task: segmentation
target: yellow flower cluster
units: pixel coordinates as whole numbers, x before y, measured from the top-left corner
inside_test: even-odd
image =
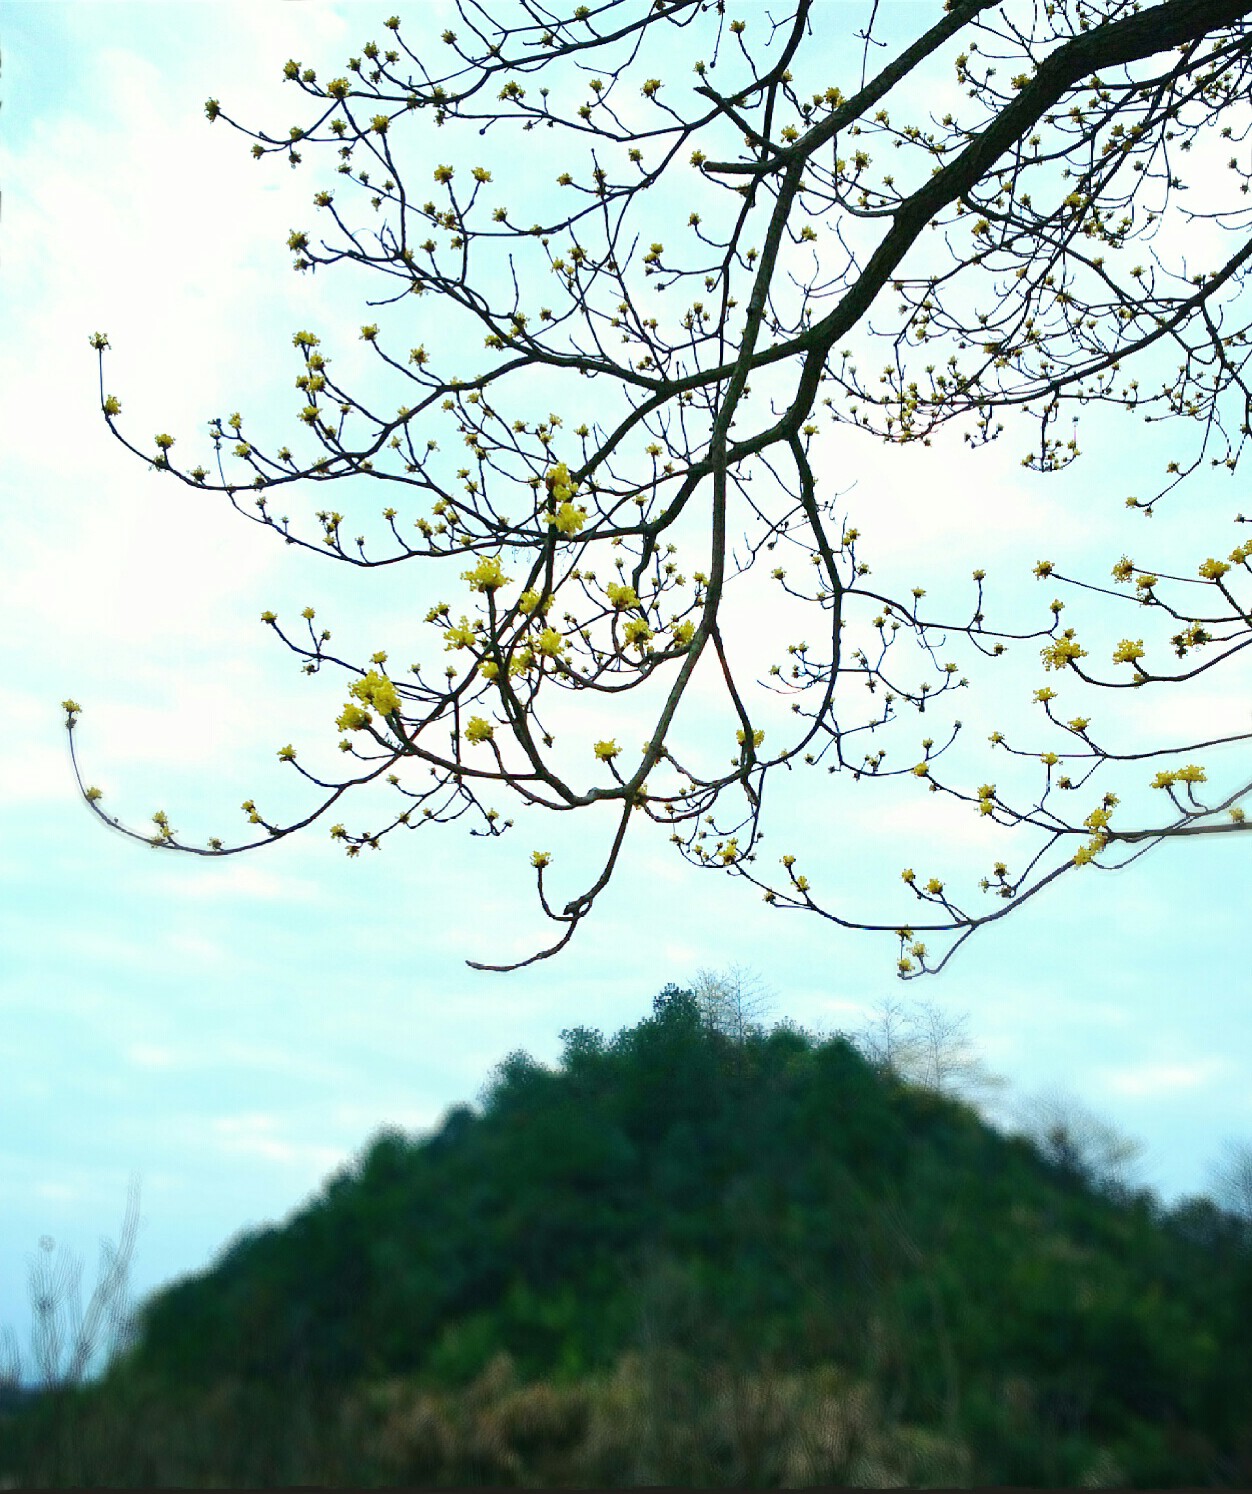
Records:
[[[369,725],[372,719],[369,713],[361,707],[348,703],[335,723],[340,730],[359,730]]]
[[[615,583],[609,582],[605,589],[607,598],[616,610],[622,610],[639,605],[639,599],[633,587],[623,583]]]
[[[554,509],[548,513],[548,522],[562,534],[571,535],[580,531],[586,521],[586,510],[573,504],[575,489],[567,465],[563,462],[554,465],[544,481],[552,497]]]
[[[1107,837],[1101,833],[1094,836],[1091,841],[1080,847],[1073,857],[1074,864],[1079,865],[1089,864],[1107,843]]]
[[[477,744],[489,740],[493,737],[493,727],[488,721],[479,716],[472,716],[465,729],[465,737],[472,743]]]
[[[614,739],[595,742],[594,747],[594,753],[597,758],[603,760],[610,760],[619,754],[620,748]]]
[[[1189,764],[1180,769],[1158,772],[1150,786],[1160,789],[1168,788],[1177,783],[1201,783],[1206,781],[1206,775],[1203,767],[1195,764]]]
[[[755,729],[753,732],[753,746],[760,746],[763,742],[765,733],[763,729]],[[738,744],[743,745],[746,740],[745,730],[741,729],[736,732],[736,740]]]
[[[567,500],[559,506],[554,514],[549,514],[549,521],[560,533],[568,535],[577,533],[586,523],[586,512]]]
[[[473,570],[463,572],[461,578],[469,582],[472,590],[480,592],[490,592],[506,584],[511,578],[502,574],[501,563],[501,555],[483,556]]]
[[[1065,668],[1070,662],[1086,656],[1086,651],[1079,646],[1076,640],[1074,629],[1067,629],[1063,635],[1041,650],[1041,658],[1046,670],[1057,670]]]
[[[385,716],[399,711],[401,703],[393,683],[384,675],[375,670],[371,670],[360,680],[353,683],[349,690],[352,695]]]
[[[445,630],[444,635],[446,642],[445,651],[474,645],[477,640],[474,627],[463,614],[459,624]]]

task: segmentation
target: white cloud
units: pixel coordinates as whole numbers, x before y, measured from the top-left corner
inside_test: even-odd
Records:
[[[182,880],[170,888],[178,897],[197,902],[213,902],[237,899],[294,905],[318,901],[325,893],[312,881],[298,877],[270,872],[259,866],[236,859],[224,865],[216,862],[205,863],[212,868],[207,875]]]
[[[1144,1097],[1196,1090],[1209,1085],[1232,1071],[1234,1065],[1223,1059],[1211,1058],[1182,1062],[1152,1062],[1126,1067],[1104,1067],[1095,1071],[1114,1094],[1130,1097]]]
[[[262,1112],[213,1117],[210,1123],[210,1130],[216,1138],[220,1152],[235,1156],[249,1156],[287,1167],[296,1167],[320,1176],[341,1164],[349,1156],[343,1148],[286,1140],[274,1133],[287,1124],[285,1118]]]

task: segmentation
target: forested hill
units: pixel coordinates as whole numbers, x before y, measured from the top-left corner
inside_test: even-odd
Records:
[[[517,1380],[569,1387],[606,1375],[632,1351],[649,1362],[839,1374],[872,1388],[882,1417],[939,1432],[975,1460],[965,1466],[973,1482],[1076,1482],[1095,1457],[1140,1483],[1252,1481],[1252,1246],[1246,1224],[1206,1204],[1165,1212],[1149,1193],[1115,1196],[1020,1138],[1004,1138],[961,1102],[903,1082],[840,1037],[821,1040],[787,1025],[729,1037],[704,1023],[693,997],[671,991],[654,1016],[608,1040],[585,1027],[569,1031],[555,1072],[517,1052],[496,1068],[476,1110],[462,1104],[423,1142],[384,1132],[287,1225],[241,1236],[208,1272],[165,1289],[146,1305],[126,1374],[187,1391],[232,1379],[345,1387],[404,1376],[417,1388],[458,1390],[507,1352]]]

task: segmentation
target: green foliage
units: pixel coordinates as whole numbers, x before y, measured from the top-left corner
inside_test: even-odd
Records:
[[[517,1051],[494,1069],[477,1110],[459,1105],[421,1142],[384,1130],[285,1226],[240,1236],[209,1271],[162,1290],[140,1311],[137,1344],[89,1400],[103,1408],[132,1395],[208,1410],[226,1393],[360,1409],[379,1386],[400,1386],[424,1405],[423,1464],[404,1463],[402,1482],[434,1467],[459,1482],[599,1479],[674,1482],[777,1481],[803,1465],[800,1445],[834,1374],[845,1416],[856,1403],[858,1433],[824,1469],[828,1477],[989,1483],[1236,1482],[1252,1475],[1247,1432],[1252,1242],[1245,1224],[1202,1199],[1163,1212],[1149,1194],[1114,1196],[1040,1146],[998,1135],[967,1105],[870,1064],[846,1037],[819,1038],[786,1024],[733,1037],[702,1020],[688,993],[672,991],[649,1018],[613,1036],[571,1028],[556,1071]],[[644,1426],[615,1473],[595,1461],[620,1431],[624,1395]],[[739,1406],[733,1431],[709,1422],[708,1396]],[[562,1426],[565,1452],[534,1429]]]

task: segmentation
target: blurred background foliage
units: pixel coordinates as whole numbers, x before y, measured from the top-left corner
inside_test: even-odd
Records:
[[[1194,1197],[1169,1210],[1128,1180],[1135,1147],[1077,1106],[1042,1104],[1025,1135],[1003,1135],[956,1088],[995,1086],[970,1055],[960,1025],[930,1009],[920,1023],[889,1003],[869,1033],[817,1036],[785,1020],[765,1030],[759,993],[735,971],[658,993],[650,1017],[610,1038],[589,1027],[567,1029],[555,1071],[517,1050],[496,1066],[474,1105],[456,1105],[424,1141],[385,1129],[286,1224],[240,1234],[207,1271],[166,1286],[133,1313],[106,1376],[94,1386],[63,1384],[0,1422],[0,1474],[21,1482],[318,1481],[558,1484],[563,1481],[717,1483],[1252,1484],[1252,1215],[1239,1151],[1223,1174],[1222,1202]]]

